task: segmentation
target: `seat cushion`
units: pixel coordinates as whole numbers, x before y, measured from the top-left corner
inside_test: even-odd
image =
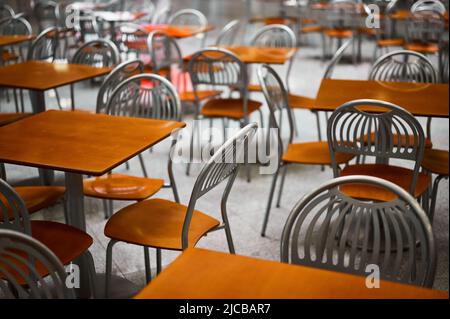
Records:
[[[381,178],[392,182],[409,192],[409,190],[413,176],[413,171],[406,168],[396,166],[381,164],[361,164],[357,165],[351,165],[344,168],[341,173],[341,176],[358,175],[366,175]],[[396,195],[388,191],[373,186],[349,185],[342,186],[342,191],[351,197],[365,200],[386,201],[390,201],[396,198]],[[419,173],[414,196],[417,198],[427,190],[431,182],[431,177],[424,173]]]
[[[233,99],[214,99],[207,102],[203,107],[201,111],[201,114],[207,117],[224,117],[231,118],[237,120],[244,118],[245,114],[243,108],[243,99]],[[248,113],[249,115],[261,107],[262,103],[252,100],[248,100]]]
[[[105,235],[110,238],[116,240],[144,246],[174,250],[182,250],[182,229],[187,210],[186,206],[171,201],[160,199],[152,199],[131,205],[120,210],[109,219],[105,227]],[[193,247],[202,236],[219,225],[219,221],[199,211],[194,211],[189,228],[188,243],[189,247]]]
[[[119,200],[141,201],[146,199],[158,192],[164,186],[164,180],[160,179],[155,179],[131,176],[120,174],[111,174],[109,175],[105,175],[101,177],[90,178],[83,181],[84,187],[84,193],[86,196],[104,199]]]
[[[445,150],[431,149],[426,149],[424,155],[422,163],[422,167],[426,170],[434,174],[446,176],[450,175],[449,174],[449,151]]]
[[[404,49],[414,51],[425,54],[434,54],[438,52],[439,52],[439,45],[435,43],[408,43],[404,45]]]
[[[315,99],[303,96],[302,96],[290,94],[288,96],[288,101],[290,108],[295,109],[307,109],[312,110],[314,107],[315,103]]]
[[[207,90],[203,91],[197,91],[197,95],[199,100],[201,101],[205,100],[219,96],[222,92],[223,91],[215,90]],[[193,91],[187,91],[179,93],[180,99],[183,102],[190,102],[192,103],[196,101],[195,99],[195,95]]]
[[[65,195],[65,187],[55,186],[25,186],[21,187],[15,187],[15,190],[24,201],[29,213],[31,214],[55,204]]]
[[[301,164],[324,165],[331,165],[331,160],[328,143],[324,141],[320,142],[311,142],[295,144],[289,144],[287,149],[282,158],[284,162]],[[355,156],[351,154],[336,153],[336,160],[338,164],[346,163]]]

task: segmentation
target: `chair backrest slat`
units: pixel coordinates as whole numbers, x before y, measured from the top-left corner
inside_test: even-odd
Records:
[[[120,55],[119,51],[117,47],[112,41],[103,39],[98,39],[86,43],[75,52],[73,57],[71,63],[88,65],[96,67],[113,67],[120,63]]]
[[[52,62],[55,60],[59,41],[59,29],[55,27],[51,27],[41,32],[39,36],[35,39],[31,45],[30,49],[28,52],[27,60],[49,60]]]

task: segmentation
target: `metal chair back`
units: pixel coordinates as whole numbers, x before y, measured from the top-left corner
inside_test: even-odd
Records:
[[[387,54],[379,58],[372,67],[369,74],[369,80],[397,82],[435,83],[437,82],[438,76],[433,64],[423,55],[413,51],[403,50],[399,50]]]
[[[283,48],[294,48],[297,46],[297,42],[295,34],[292,29],[285,25],[276,24],[272,24],[263,27],[256,33],[251,42],[252,46],[264,47]]]
[[[255,122],[244,127],[236,134],[225,142],[204,165],[194,185],[183,226],[182,233],[182,246],[183,250],[188,248],[188,236],[190,223],[192,218],[196,203],[200,198],[223,182],[228,179],[226,186],[222,194],[222,198],[221,205],[226,207],[227,200],[235,179],[237,175],[239,166],[244,163],[248,147],[258,127]],[[227,216],[223,216],[225,220]]]
[[[105,79],[102,84],[100,88],[97,96],[96,113],[105,113],[107,108],[107,104],[110,98],[113,91],[121,82],[130,77],[144,72],[144,63],[140,60],[129,60],[131,61],[126,61],[118,65]]]
[[[445,27],[446,22],[443,15],[445,12],[445,7],[438,1],[427,1],[416,6],[414,10],[411,7],[411,15],[408,20],[406,36],[407,42],[439,43],[444,33],[446,32]],[[444,11],[441,10],[443,6]]]
[[[183,9],[176,12],[168,18],[168,24],[172,25],[181,26],[194,26],[201,27],[205,28],[208,24],[208,20],[203,13],[197,10],[193,9]]]
[[[237,36],[239,32],[241,26],[241,22],[238,20],[233,20],[225,25],[219,34],[216,40],[215,45],[218,46],[229,46],[233,45],[236,41]]]
[[[7,18],[11,18],[14,17],[15,13],[13,9],[8,5],[5,4],[1,4],[0,7],[0,20]]]
[[[331,79],[333,75],[336,65],[339,63],[348,47],[351,45],[354,40],[353,37],[342,44],[335,53],[330,61],[327,66],[323,77],[325,79]]]
[[[31,234],[31,229],[29,216],[28,211],[24,202],[14,189],[2,179],[0,179],[0,229],[3,229],[19,231],[27,234]]]
[[[19,18],[11,17],[13,18],[4,19],[0,20],[0,34],[3,35],[31,35],[32,33],[32,28],[29,22],[25,19],[21,17]]]
[[[357,100],[346,103],[335,110],[328,121],[327,134],[334,176],[339,177],[339,168],[335,158],[337,153],[353,154],[357,156],[372,156],[382,160],[397,159],[408,160],[412,162],[414,166],[412,179],[409,191],[413,195],[415,189],[421,163],[424,155],[425,139],[424,132],[419,122],[412,114],[400,107],[386,101],[368,100]],[[371,108],[374,112],[363,111],[362,107]]]
[[[414,13],[422,11],[432,11],[437,12],[443,15],[446,11],[447,10],[444,4],[441,2],[437,0],[418,0],[420,1],[416,1],[411,7],[410,10],[413,14]]]
[[[163,69],[173,67],[171,66],[176,66],[181,69],[183,64],[183,58],[180,47],[178,45],[175,39],[165,33],[161,31],[155,31],[150,33],[147,40],[149,51],[150,51],[151,63],[153,70],[156,73]],[[169,73],[169,79],[170,77],[170,71]]]
[[[59,41],[58,42],[59,33],[58,28],[52,27],[45,30],[35,39],[31,45],[30,49],[28,52],[27,60],[49,60],[53,62],[55,60],[57,52]]]
[[[76,51],[72,59],[72,63],[77,64],[81,64],[93,66],[98,67],[112,67],[120,63],[120,55],[119,51],[117,47],[112,41],[104,39],[98,39],[86,43]]]
[[[432,288],[436,265],[436,249],[431,224],[426,214],[415,199],[400,187],[388,181],[370,176],[348,176],[334,179],[317,188],[297,203],[290,214],[283,231],[281,243],[281,261],[291,263],[364,276],[373,270],[373,266],[377,265],[382,279]],[[383,189],[396,194],[396,199],[389,202],[368,202],[349,197],[343,193],[342,188],[351,185],[368,185]]]
[[[41,0],[36,2],[33,9],[33,12],[38,24],[39,31],[41,32],[47,28],[51,27],[55,27],[59,26],[60,18],[60,12],[58,3],[54,1],[45,0]]]
[[[71,299],[75,298],[74,291],[66,287],[66,281],[67,275],[62,264],[54,254],[44,245],[32,237],[16,231],[6,230],[0,229],[0,294],[1,298],[12,299]]]

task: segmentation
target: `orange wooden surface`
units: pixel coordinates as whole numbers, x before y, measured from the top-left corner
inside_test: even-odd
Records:
[[[297,49],[287,48],[266,48],[262,47],[242,46],[224,46],[220,48],[222,48],[232,52],[240,58],[244,63],[251,64],[283,64],[287,62],[297,51]],[[184,57],[184,61],[189,61],[192,55]]]
[[[32,114],[28,113],[0,113],[0,127],[12,123],[29,116]]]
[[[33,40],[34,36],[20,35],[0,35],[0,47],[5,46],[17,44],[19,43],[28,41]]]
[[[162,31],[172,37],[177,38],[185,38],[194,36],[201,33],[213,31],[215,27],[212,25],[208,25],[205,29],[197,26],[180,26],[161,24],[148,24],[143,26],[144,29],[149,32],[158,31]]]
[[[99,18],[108,22],[131,22],[141,18],[147,15],[146,13],[142,12],[137,12],[133,13],[125,11],[115,11],[117,12],[109,11],[94,11],[95,17]]]
[[[83,112],[48,111],[27,118],[0,128],[0,162],[59,170],[97,176],[102,175],[131,158],[169,136],[173,130],[184,127],[185,123],[179,122],[123,117],[95,114]]]
[[[404,108],[416,116],[437,117],[449,117],[449,88],[448,84],[429,84],[389,82],[350,80],[344,80],[324,79],[321,84],[316,100],[315,109],[325,111],[334,111],[336,108],[349,101],[359,99],[375,99],[389,102]],[[378,111],[380,110],[372,107],[369,111]]]
[[[112,69],[108,67],[102,68],[98,68],[86,65],[55,63],[51,63],[40,61],[27,61],[27,62],[9,65],[0,68],[0,86],[33,90],[43,91],[85,80],[108,74]]]
[[[370,289],[366,288],[364,277],[356,276],[302,266],[290,265],[247,257],[239,256],[199,249],[189,248],[134,298],[141,299],[163,299],[167,298],[178,299],[263,299],[342,298],[439,298],[444,299],[448,298],[448,292],[427,289],[385,281],[380,282],[380,289]]]

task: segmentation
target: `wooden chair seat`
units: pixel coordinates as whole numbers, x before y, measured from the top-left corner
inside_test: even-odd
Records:
[[[411,145],[412,144],[414,140],[414,136],[405,135],[401,135],[400,145],[399,143],[397,134],[393,134],[393,141],[395,146],[399,146],[402,145],[406,146],[409,138],[409,145]],[[427,137],[425,140],[425,148],[432,148],[433,145],[431,140]],[[371,140],[372,144],[375,139],[375,132],[374,132],[370,134],[370,135]],[[369,135],[365,135],[364,138],[364,142],[367,143],[368,141]]]
[[[117,174],[110,174],[99,177],[91,178],[83,180],[84,188],[84,194],[87,196],[96,198],[116,200],[120,200],[141,201],[146,199],[158,192],[164,186],[164,180],[160,179],[155,179]]]
[[[55,204],[64,197],[66,191],[65,187],[57,186],[22,186],[18,187],[15,187],[15,190],[24,201],[30,215],[42,209],[46,208]]]
[[[405,50],[409,50],[425,54],[434,54],[439,52],[439,45],[435,43],[423,43],[416,42],[412,43],[408,43],[404,45]]]
[[[319,22],[315,19],[309,18],[303,18],[302,20],[302,24],[306,25],[311,24],[316,24]]]
[[[262,92],[262,88],[261,85],[257,84],[249,84],[247,88],[248,92]]]
[[[300,28],[299,32],[302,33],[319,33],[323,31],[324,30],[322,26],[318,25],[313,25],[311,26],[305,26],[301,28]]]
[[[105,227],[105,235],[112,239],[138,245],[173,250],[182,250],[182,229],[185,218],[187,207],[181,204],[166,200],[160,199],[152,199],[134,204],[124,208],[113,215],[108,221]],[[219,221],[199,211],[194,211],[190,225],[188,239],[188,246],[193,247],[203,235],[220,225]]]
[[[214,99],[207,102],[203,107],[201,111],[201,115],[208,117],[224,117],[239,120],[245,116],[243,106],[244,108],[243,102],[244,103],[243,99],[233,99]],[[252,100],[248,100],[248,115],[255,111],[259,109],[262,105],[262,103]]]
[[[3,51],[2,54],[2,59],[0,59],[4,62],[6,62],[17,61],[19,58],[19,56],[13,52],[7,51]]]
[[[358,28],[358,32],[364,34],[371,36],[376,36],[380,31],[381,30],[374,28],[370,28],[365,27],[361,28]]]
[[[314,108],[315,104],[315,99],[303,96],[291,94],[289,94],[288,97],[288,103],[291,109],[307,109],[311,110]]]
[[[331,165],[331,160],[328,143],[325,141],[320,142],[310,142],[294,144],[289,144],[287,149],[282,158],[284,162],[301,164],[324,165]],[[346,163],[352,159],[355,156],[351,154],[337,154],[336,159],[337,163],[340,164]]]
[[[430,149],[425,150],[424,157],[422,163],[422,167],[426,170],[434,174],[445,176],[449,176],[449,151],[446,150]]]
[[[325,30],[324,32],[328,37],[335,38],[348,38],[353,36],[353,31],[349,29],[327,29],[329,30]]]
[[[382,164],[360,164],[356,165],[351,165],[344,168],[341,173],[341,176],[358,175],[366,175],[381,178],[390,181],[408,191],[409,190],[413,175],[413,171],[409,169],[401,167]],[[350,185],[342,186],[342,191],[351,197],[365,200],[386,201],[390,201],[395,199],[396,195],[390,192],[372,186]],[[417,198],[421,196],[427,189],[431,182],[431,177],[424,173],[420,173],[417,180],[414,196]]]
[[[147,51],[148,49],[148,47],[147,40],[137,40],[133,41],[125,41],[124,43],[127,48],[134,50],[143,51]]]
[[[382,39],[377,41],[377,45],[380,47],[401,46],[405,45],[404,44],[404,40],[402,39]]]
[[[8,124],[12,123],[29,116],[33,114],[29,113],[0,113],[0,127],[4,126]]]
[[[197,95],[199,100],[202,101],[216,97],[222,94],[222,91],[216,90],[206,90],[204,91],[197,91]],[[197,100],[195,100],[195,95],[193,91],[187,91],[179,93],[179,94],[181,102],[193,103]]]

